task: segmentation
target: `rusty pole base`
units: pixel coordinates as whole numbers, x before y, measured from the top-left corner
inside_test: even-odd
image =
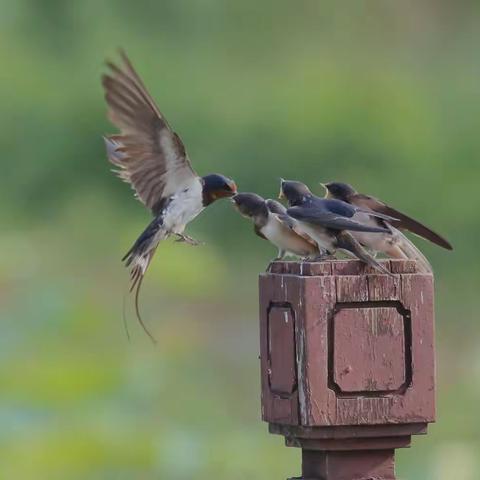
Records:
[[[384,450],[340,451],[328,451],[302,450],[302,477],[296,477],[302,480],[395,480],[395,467],[394,463],[395,449],[386,449]]]

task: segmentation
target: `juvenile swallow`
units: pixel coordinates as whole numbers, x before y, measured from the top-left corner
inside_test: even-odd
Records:
[[[410,259],[416,260],[422,270],[428,273],[432,271],[430,263],[420,251],[400,230],[407,230],[432,242],[437,245],[452,251],[452,245],[444,238],[416,220],[382,202],[374,197],[359,193],[350,185],[338,182],[331,182],[323,185],[326,190],[326,197],[341,200],[354,206],[395,217],[395,219],[389,220],[369,216],[364,213],[357,214],[354,219],[370,225],[389,227],[390,232],[379,235],[374,235],[364,232],[354,233],[355,237],[361,244],[375,252],[380,252],[391,258]]]
[[[370,216],[377,217],[388,220],[393,218],[385,214],[369,211],[349,204],[340,200],[319,198],[312,193],[305,184],[295,181],[286,181],[282,179],[281,183],[280,198],[286,198],[289,205],[286,213],[296,220],[304,232],[317,242],[319,249],[325,249],[331,256],[338,250],[343,250],[386,274],[390,273],[368,253],[353,236],[350,232],[369,232],[378,234],[389,232],[388,228],[381,226],[372,226],[352,219],[357,213],[363,212]]]
[[[236,193],[237,189],[234,181],[220,174],[211,174],[201,177],[193,169],[184,145],[179,137],[172,129],[144,85],[125,53],[120,52],[122,62],[120,66],[107,62],[110,72],[102,76],[102,82],[108,107],[108,116],[112,123],[120,130],[119,134],[105,137],[108,160],[119,169],[114,171],[120,178],[131,185],[137,198],[152,212],[154,218],[138,238],[122,259],[130,269],[131,281],[131,291],[135,289],[135,305],[138,318],[147,334],[154,340],[140,318],[138,307],[138,294],[145,273],[160,242],[171,236],[176,236],[178,240],[197,245],[197,241],[184,234],[185,227],[206,207],[219,198],[230,197]]]
[[[304,258],[308,258],[318,256],[319,252],[316,242],[298,228],[297,222],[292,218],[287,215],[285,207],[278,202],[271,200],[266,200],[254,193],[239,193],[232,197],[232,201],[239,212],[245,217],[253,221],[255,233],[260,237],[269,241],[278,248],[278,255],[273,261],[282,259],[288,254],[295,255]]]

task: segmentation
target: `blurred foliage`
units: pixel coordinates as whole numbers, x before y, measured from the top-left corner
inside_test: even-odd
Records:
[[[472,480],[478,476],[480,377],[476,299],[479,285],[476,245],[480,229],[478,210],[480,89],[479,78],[480,4],[474,1],[374,2],[214,0],[112,1],[0,0],[0,83],[2,166],[0,215],[2,219],[0,270],[1,325],[0,344],[0,478],[36,479],[130,479],[285,478],[299,473],[299,451],[283,448],[281,438],[268,435],[259,418],[259,398],[256,278],[275,250],[252,234],[251,226],[225,202],[218,202],[194,222],[189,232],[208,244],[198,248],[170,243],[160,247],[146,282],[142,299],[144,316],[161,343],[154,349],[133,321],[132,305],[127,302],[132,341],[128,344],[122,325],[122,301],[128,277],[118,260],[150,218],[126,187],[110,174],[100,135],[114,130],[108,123],[99,79],[105,57],[116,58],[116,47],[125,47],[168,119],[182,137],[199,174],[218,171],[236,178],[240,189],[275,196],[279,177],[303,179],[320,192],[317,181],[345,180],[427,221],[451,240],[456,248],[452,255],[418,240],[435,267],[437,285],[439,420],[427,437],[414,439],[415,449],[398,453],[399,477],[411,480]]]

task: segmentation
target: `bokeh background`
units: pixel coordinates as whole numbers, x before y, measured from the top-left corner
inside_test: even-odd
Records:
[[[250,224],[233,211],[229,202],[217,202],[192,224],[189,233],[207,244],[199,248],[170,243],[161,246],[145,282],[142,298],[143,315],[160,343],[155,348],[138,327],[127,299],[127,313],[132,340],[128,343],[122,323],[122,301],[128,282],[120,258],[149,220],[149,214],[132,197],[129,188],[110,174],[100,135],[114,131],[106,119],[100,80],[105,57],[116,58],[116,47],[124,46],[168,119],[182,137],[199,174],[220,171],[235,178],[241,189],[276,196],[279,176],[304,180],[320,193],[316,181],[345,180],[434,225],[455,244],[454,254],[417,240],[436,268],[438,375],[438,422],[427,437],[415,437],[413,449],[397,453],[399,478],[406,480],[476,480],[480,466],[480,363],[478,307],[478,277],[480,114],[480,3],[473,1],[370,1],[360,2],[259,0],[194,0],[126,1],[0,0],[0,141],[1,145],[0,326],[0,478],[25,480],[194,479],[224,478],[229,480],[286,478],[300,473],[300,451],[284,448],[281,437],[270,436],[260,420],[257,309],[257,277],[276,250],[253,235]]]

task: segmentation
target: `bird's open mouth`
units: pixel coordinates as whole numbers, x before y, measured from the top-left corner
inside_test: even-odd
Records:
[[[230,198],[236,195],[237,193],[237,188],[235,184],[234,183],[232,184],[228,184],[228,187],[220,189],[215,192],[215,198],[226,198],[224,197]]]
[[[332,196],[329,190],[328,185],[328,184],[320,182],[319,181],[320,186],[324,188],[325,192],[325,198],[329,198],[328,199],[332,198]]]
[[[237,194],[237,187],[235,183],[235,182],[231,181],[233,182],[228,183],[228,189],[224,190],[226,195],[231,197]]]

